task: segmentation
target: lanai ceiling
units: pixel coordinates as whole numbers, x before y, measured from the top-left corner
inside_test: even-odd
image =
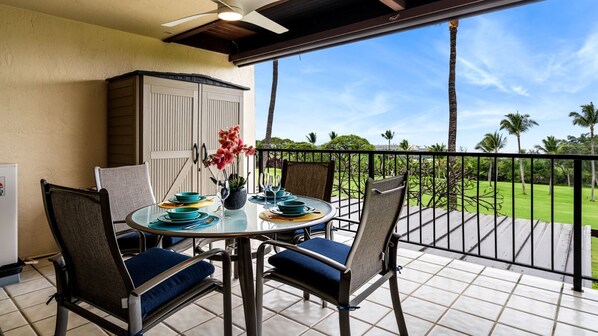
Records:
[[[0,0],[0,4],[23,8],[65,18],[156,38],[168,43],[177,43],[227,54],[231,62],[240,66],[323,48],[399,31],[437,23],[538,1],[534,0],[282,0],[270,3],[266,0],[221,0],[228,4],[237,1],[243,6],[266,4],[258,8],[256,12],[286,28],[286,32],[278,33],[244,21],[224,21],[217,18],[215,14],[198,17],[173,27],[165,27],[163,23],[204,12],[215,11],[224,5],[209,0],[18,0]]]

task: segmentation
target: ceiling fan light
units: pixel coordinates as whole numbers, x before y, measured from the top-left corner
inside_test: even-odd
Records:
[[[229,21],[236,21],[241,20],[243,16],[239,13],[229,8],[225,7],[221,7],[218,12],[218,18],[222,20]]]

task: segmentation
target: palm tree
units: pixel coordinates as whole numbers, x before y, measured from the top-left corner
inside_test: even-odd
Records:
[[[314,145],[316,144],[317,138],[316,133],[312,132],[310,132],[306,137],[308,141],[309,142]]]
[[[598,112],[595,108],[592,102],[588,104],[581,105],[581,114],[577,112],[570,112],[569,116],[573,118],[573,125],[576,125],[584,127],[588,127],[590,131],[590,136],[591,154],[594,155],[595,154],[594,127],[597,122],[598,124]],[[591,201],[595,201],[594,190],[596,182],[595,171],[595,164],[593,160],[591,162],[592,177],[591,196]]]
[[[401,150],[405,151],[409,151],[409,150],[413,149],[413,146],[409,144],[408,140],[407,139],[403,139],[399,144],[398,148]]]
[[[388,140],[388,150],[391,150],[391,140],[394,138],[395,132],[390,130],[386,130],[385,132],[380,135],[385,139]]]
[[[556,154],[561,151],[560,150],[561,145],[561,141],[557,139],[553,136],[547,136],[546,139],[542,139],[543,146],[537,145],[535,147],[536,150],[542,153],[549,154]],[[551,194],[552,186],[552,175],[550,176],[549,185],[549,194]]]
[[[539,124],[537,122],[529,118],[530,116],[526,114],[521,115],[517,110],[517,113],[513,114],[512,113],[505,115],[506,119],[503,119],[500,123],[500,130],[506,129],[510,135],[516,135],[517,139],[518,147],[518,153],[521,153],[521,134],[527,131],[532,127]],[[523,159],[519,160],[521,182],[522,186],[522,189],[524,196],[526,193],[524,176]]]
[[[493,133],[486,133],[482,141],[478,143],[475,147],[475,149],[480,150],[486,153],[498,153],[498,151],[506,146],[507,142],[506,138],[502,134],[497,131]],[[490,158],[488,174],[488,180],[489,186],[492,186],[491,181],[492,172],[493,158]],[[498,167],[495,167],[496,171],[495,174],[496,178],[498,174]]]
[[[330,139],[331,141],[335,139],[338,135],[335,131],[331,131],[329,134]]]
[[[446,152],[447,150],[447,148],[445,144],[439,144],[437,143],[428,147],[428,150],[432,152]]]
[[[271,94],[267,120],[266,131],[264,142],[264,148],[270,148],[270,144],[272,132],[273,119],[274,115],[275,106],[277,89],[278,79],[278,61],[277,59],[273,61],[273,72],[272,81]]]
[[[449,107],[449,119],[448,142],[448,152],[456,152],[457,120],[457,103],[455,79],[456,65],[456,49],[457,35],[459,20],[449,20],[450,42],[449,76],[448,85]]]

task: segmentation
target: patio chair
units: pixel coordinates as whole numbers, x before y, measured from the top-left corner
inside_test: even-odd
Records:
[[[97,190],[104,188],[110,192],[111,211],[114,222],[119,247],[122,254],[138,253],[143,251],[147,248],[157,246],[162,239],[162,247],[181,252],[192,246],[193,241],[189,239],[170,237],[162,237],[152,234],[140,232],[129,227],[125,222],[126,216],[133,211],[145,206],[156,203],[150,180],[148,163],[110,168],[95,167],[94,172]]]
[[[112,219],[108,192],[104,188],[98,192],[73,189],[50,184],[42,179],[41,184],[46,215],[55,240],[60,250],[59,254],[51,258],[55,268],[57,293],[53,296],[57,302],[57,315],[55,335],[66,335],[69,310],[74,312],[112,333],[119,335],[140,335],[182,308],[203,296],[216,290],[223,292],[224,320],[224,335],[232,335],[230,261],[226,252],[217,248],[191,258],[166,249],[152,248],[123,261],[118,248]],[[218,254],[223,260],[223,282],[212,277],[214,266],[203,260]],[[124,328],[114,323],[115,318],[127,324]],[[96,315],[99,309],[103,315]]]
[[[340,335],[350,335],[350,319],[349,312],[357,308],[358,305],[388,279],[395,316],[401,336],[408,334],[400,302],[397,279],[397,248],[399,236],[393,232],[398,221],[401,209],[404,203],[407,174],[400,177],[394,177],[374,182],[370,177],[366,184],[363,212],[352,246],[321,238],[310,239],[296,245],[273,240],[262,243],[258,249],[256,288],[256,302],[258,327],[261,332],[264,281],[275,280],[317,296],[337,306],[339,310]],[[270,257],[267,261],[274,267],[264,273],[264,250],[270,245],[287,249]],[[381,276],[351,300],[352,295],[377,275]]]
[[[281,186],[293,194],[311,197],[330,202],[331,198],[333,184],[335,161],[325,162],[291,162],[284,159],[282,169]],[[332,238],[332,226],[330,222],[315,225],[311,227],[288,233],[284,233],[276,235],[276,240],[285,241],[295,244],[302,240],[306,240],[310,238],[312,234],[324,233],[327,240]]]

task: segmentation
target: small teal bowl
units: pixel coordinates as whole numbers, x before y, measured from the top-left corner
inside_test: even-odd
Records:
[[[276,192],[276,197],[278,198],[283,196],[285,192],[285,190],[286,189],[282,188]],[[275,197],[274,196],[274,192],[270,191],[266,191],[265,193],[266,197],[271,198]]]
[[[197,192],[183,192],[175,194],[177,201],[182,202],[195,202],[199,201],[201,195]]]
[[[170,219],[175,220],[185,220],[198,218],[199,210],[198,208],[188,207],[180,207],[178,208],[168,209],[167,212]]]
[[[301,201],[293,200],[289,201],[278,202],[277,205],[279,210],[284,213],[299,213],[304,211],[305,207],[305,203]]]

